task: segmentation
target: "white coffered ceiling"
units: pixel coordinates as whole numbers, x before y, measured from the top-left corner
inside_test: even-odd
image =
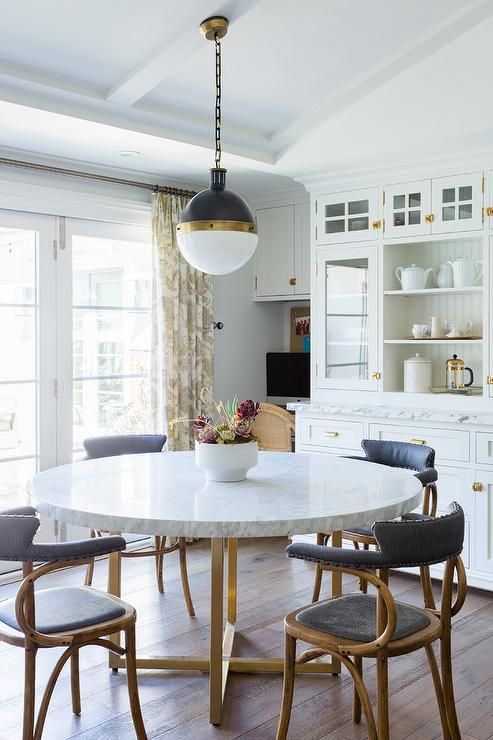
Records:
[[[486,81],[493,62],[493,0],[370,0],[216,0],[87,0],[80,4],[56,0],[23,0],[3,4],[0,32],[0,148],[4,153],[61,158],[90,165],[138,171],[158,179],[204,184],[212,161],[213,45],[203,40],[196,27],[207,15],[224,14],[231,20],[230,32],[223,43],[223,162],[231,171],[230,186],[245,191],[279,189],[294,179],[319,172],[357,170],[415,158],[466,152],[489,146],[493,120],[492,96]],[[121,150],[138,150],[138,157],[122,159]]]

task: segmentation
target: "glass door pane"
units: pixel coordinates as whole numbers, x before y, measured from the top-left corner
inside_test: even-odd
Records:
[[[380,377],[377,365],[378,350],[377,331],[377,249],[373,246],[342,246],[319,250],[316,259],[316,274],[315,311],[325,319],[317,325],[314,341],[315,381],[317,387],[325,389],[358,390],[377,391]]]
[[[66,326],[71,335],[70,370],[71,407],[65,411],[70,417],[71,450],[66,449],[66,455],[76,459],[82,457],[83,441],[86,437],[131,433],[149,433],[153,431],[150,391],[152,260],[150,231],[116,224],[74,221],[67,221],[67,245],[69,252],[71,275],[71,326]]]
[[[40,345],[41,334],[49,323],[53,328],[53,239],[55,232],[55,218],[0,211],[0,334],[2,342],[2,360],[0,364],[0,510],[25,503],[26,483],[38,470],[55,463],[55,434],[50,432],[50,421],[54,416],[53,407],[54,399],[48,390],[53,381],[55,369],[53,361]],[[17,569],[18,563],[0,563],[0,572]],[[45,522],[44,531],[52,533],[52,526]]]
[[[368,360],[368,258],[333,260],[326,263],[326,299],[327,303],[326,318],[326,361],[325,372],[326,378],[360,380],[367,380],[369,375]]]

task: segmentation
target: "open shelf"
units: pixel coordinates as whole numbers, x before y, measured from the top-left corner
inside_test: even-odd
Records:
[[[483,338],[477,339],[469,339],[462,337],[455,337],[453,338],[445,338],[435,339],[431,338],[405,339],[390,339],[384,340],[384,344],[402,344],[415,345],[419,344],[428,345],[461,344],[482,344],[484,340]]]
[[[479,294],[483,292],[483,286],[468,286],[470,287],[454,288],[428,288],[408,291],[400,290],[388,290],[384,291],[384,295],[389,296],[389,295],[393,296],[397,295],[404,296],[427,295],[465,294]]]

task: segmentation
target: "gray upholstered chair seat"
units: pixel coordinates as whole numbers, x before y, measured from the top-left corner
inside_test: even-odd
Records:
[[[53,588],[36,591],[35,599],[36,628],[39,632],[49,634],[59,632],[64,632],[89,626],[120,617],[125,613],[125,608],[104,594],[89,587],[73,587]],[[0,603],[0,621],[14,629],[19,630],[15,614],[15,599],[9,599]]]
[[[299,622],[314,629],[343,638],[360,642],[372,642],[376,637],[376,596],[364,594],[352,594],[317,603],[299,612],[296,618]],[[430,619],[422,611],[411,606],[395,602],[397,611],[397,625],[393,636],[394,640],[400,639],[417,632],[430,624]]]

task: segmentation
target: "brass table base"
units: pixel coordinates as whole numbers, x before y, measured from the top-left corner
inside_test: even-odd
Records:
[[[137,656],[137,668],[173,670],[191,670],[209,673],[210,722],[215,725],[220,725],[224,698],[229,672],[250,673],[283,673],[284,658],[236,657],[232,655],[234,642],[237,614],[237,556],[238,542],[236,538],[227,539],[227,574],[226,578],[227,594],[226,622],[223,630],[224,616],[224,538],[212,538],[211,543],[211,615],[209,656]],[[329,673],[336,674],[340,672],[340,663],[336,660],[319,658],[296,667],[299,673]],[[121,558],[119,553],[112,553],[109,557],[108,584],[108,592],[120,597],[121,585]],[[332,573],[332,596],[339,596],[342,592],[342,580],[340,574]],[[110,653],[109,664],[111,668],[125,668],[125,659]],[[341,533],[332,533],[333,546],[340,546]],[[120,635],[113,635],[111,639],[119,645]]]

